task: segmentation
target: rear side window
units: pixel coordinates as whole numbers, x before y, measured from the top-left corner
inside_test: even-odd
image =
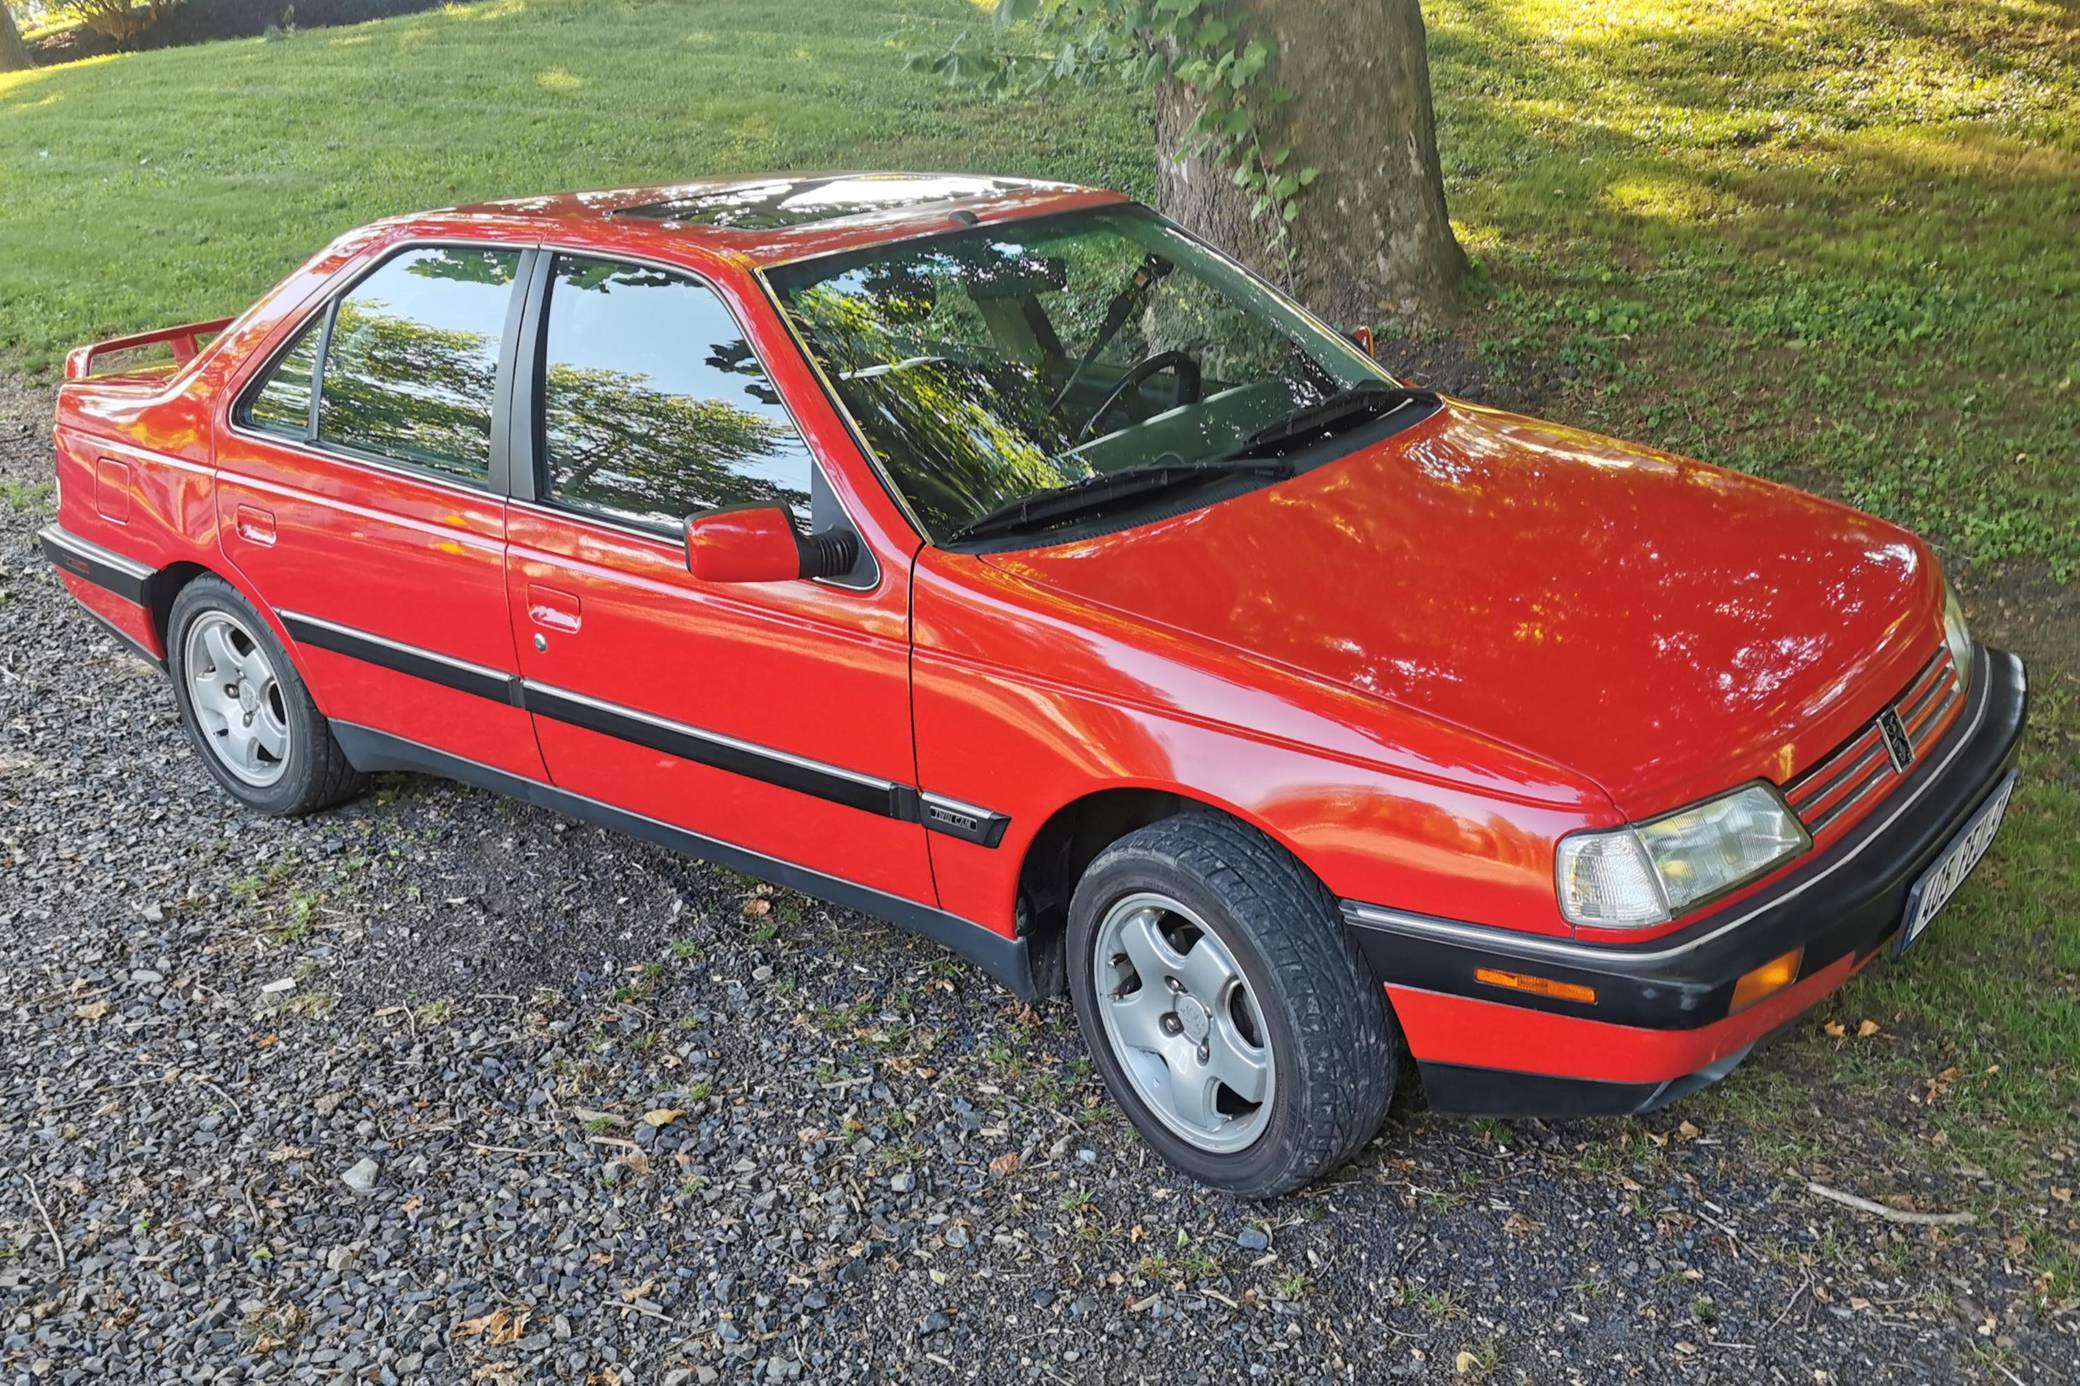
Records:
[[[691,513],[719,506],[753,502],[785,505],[805,522],[809,519],[811,459],[774,386],[729,311],[711,290],[684,276],[629,263],[560,254],[555,261],[544,334],[541,409],[546,498],[639,525],[675,531]]]
[[[491,421],[499,351],[518,261],[518,251],[461,247],[424,247],[404,251],[382,265],[339,302],[322,363],[317,439],[451,478],[482,484],[489,479]]]
[[[309,437],[313,374],[323,318],[321,313],[310,325],[306,326],[289,349],[274,365],[262,387],[252,397],[247,409],[247,422],[259,429],[298,438]]]

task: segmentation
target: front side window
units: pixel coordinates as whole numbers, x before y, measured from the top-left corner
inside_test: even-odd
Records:
[[[1242,453],[1288,424],[1360,394],[1359,405],[1376,410],[1399,391],[1371,360],[1145,208],[1113,207],[987,226],[800,262],[767,273],[775,294],[893,482],[937,542],[1027,523],[1021,507],[1048,492],[1129,499],[1116,474],[1172,489],[1187,468],[1212,478],[1236,475]],[[1049,497],[1048,514],[1066,513],[1059,497]]]
[[[547,499],[635,524],[675,532],[689,514],[727,504],[768,503],[786,506],[802,521],[809,520],[811,457],[760,363],[727,308],[710,289],[682,275],[624,262],[559,254],[550,286],[543,346],[541,421]]]
[[[399,253],[362,281],[338,304],[322,368],[317,439],[448,477],[481,484],[489,479],[491,422],[499,351],[518,261],[518,251],[463,247],[422,247]]]

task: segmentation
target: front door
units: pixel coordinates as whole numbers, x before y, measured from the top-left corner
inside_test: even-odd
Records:
[[[318,306],[240,396],[217,448],[220,546],[295,641],[299,666],[320,708],[333,722],[377,730],[513,774],[540,779],[544,772],[527,716],[510,695],[517,670],[504,581],[505,511],[503,478],[495,475],[492,432],[520,279],[532,252],[511,246],[421,245],[397,249],[335,299]]]
[[[516,477],[508,531],[509,599],[528,705],[550,778],[558,787],[737,848],[915,902],[933,900],[924,831],[917,821],[909,705],[906,569],[871,556],[844,583],[701,584],[687,573],[682,524],[687,514],[721,505],[763,501],[791,507],[803,525],[845,523],[814,459],[729,306],[702,280],[650,265],[559,253],[538,269],[531,436],[531,488]]]

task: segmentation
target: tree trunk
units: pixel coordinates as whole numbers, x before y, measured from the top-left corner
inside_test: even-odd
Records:
[[[1417,0],[1244,0],[1235,13],[1247,36],[1276,39],[1275,79],[1298,94],[1265,122],[1265,147],[1291,146],[1288,172],[1317,166],[1320,177],[1299,195],[1297,219],[1288,226],[1291,266],[1271,235],[1275,210],[1252,222],[1253,195],[1234,187],[1229,170],[1198,154],[1177,160],[1197,108],[1189,91],[1173,80],[1156,93],[1157,208],[1289,290],[1315,311],[1340,326],[1370,326],[1387,319],[1420,329],[1451,318],[1467,264],[1449,224],[1437,150],[1423,22]]]
[[[0,72],[28,70],[34,65],[21,37],[7,0],[0,0]]]

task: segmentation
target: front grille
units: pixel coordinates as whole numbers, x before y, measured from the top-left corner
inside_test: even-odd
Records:
[[[1830,826],[1886,792],[1903,772],[1896,768],[1876,718],[1845,743],[1782,787],[1791,807],[1815,839]],[[1964,692],[1947,644],[1943,645],[1886,709],[1898,717],[1917,762],[1923,746],[1939,733]]]

